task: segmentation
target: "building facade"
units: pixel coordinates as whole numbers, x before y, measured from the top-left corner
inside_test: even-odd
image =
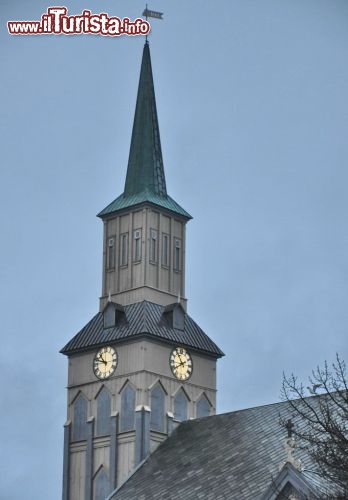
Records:
[[[60,351],[68,357],[68,380],[67,421],[64,428],[63,500],[103,500],[125,480],[140,463],[166,439],[180,422],[216,414],[216,360],[224,354],[187,313],[187,301],[185,297],[185,238],[186,224],[192,217],[167,194],[159,130],[149,47],[146,41],[143,52],[138,92],[124,192],[98,214],[104,225],[102,292],[99,311]]]

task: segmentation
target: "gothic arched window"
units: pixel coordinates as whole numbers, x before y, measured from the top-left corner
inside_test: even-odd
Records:
[[[210,405],[205,395],[202,395],[198,402],[197,403],[197,418],[205,417],[210,415]]]
[[[185,393],[182,389],[180,389],[175,396],[174,401],[174,419],[180,421],[182,421],[187,420],[188,408],[188,399]]]
[[[103,387],[96,398],[97,404],[96,432],[97,436],[109,435],[111,427],[111,398],[108,390]]]
[[[165,392],[163,388],[160,384],[156,384],[154,388],[152,389],[151,394],[151,420],[150,425],[151,429],[162,432],[164,432],[164,428],[165,420],[164,418],[165,414]]]
[[[76,399],[73,404],[73,415],[72,438],[73,441],[85,440],[87,432],[87,401],[85,397],[80,393]]]
[[[108,496],[110,494],[111,490],[110,482],[107,474],[103,467],[98,471],[98,472],[94,480],[95,486],[95,494],[94,496],[95,500],[105,500]]]
[[[135,426],[135,389],[128,382],[122,391],[121,398],[121,407],[120,428],[121,433],[125,431],[133,430]]]

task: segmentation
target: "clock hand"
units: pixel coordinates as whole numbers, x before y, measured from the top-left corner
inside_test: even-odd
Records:
[[[100,361],[104,363],[106,366],[107,362],[105,359],[104,361],[104,359],[101,354],[99,358],[98,357],[99,361]]]
[[[182,361],[180,354],[178,354],[178,355],[180,362],[180,366],[184,366],[185,365],[185,361]]]

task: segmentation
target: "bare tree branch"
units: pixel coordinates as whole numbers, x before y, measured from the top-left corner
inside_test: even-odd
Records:
[[[308,378],[309,385],[306,391],[303,385],[294,374],[287,376],[283,374],[282,388],[281,392],[282,398],[288,402],[289,407],[297,422],[293,431],[298,447],[306,451],[318,467],[319,473],[324,480],[331,482],[338,492],[336,496],[328,496],[324,498],[348,498],[348,383],[346,373],[346,364],[337,353],[335,362],[330,365],[325,362],[323,367],[317,367]],[[286,418],[280,422],[285,428]]]

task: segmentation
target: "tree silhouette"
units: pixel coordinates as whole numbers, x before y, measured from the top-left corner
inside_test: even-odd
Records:
[[[336,361],[329,365],[326,361],[323,368],[319,367],[312,371],[312,375],[308,379],[309,385],[305,387],[294,374],[287,376],[283,373],[282,396],[288,403],[292,412],[298,423],[291,430],[299,448],[306,450],[316,466],[316,471],[326,485],[328,493],[321,498],[342,499],[348,499],[348,384],[346,374],[346,363],[336,354]],[[286,429],[289,424],[287,420],[282,420],[281,423]]]

